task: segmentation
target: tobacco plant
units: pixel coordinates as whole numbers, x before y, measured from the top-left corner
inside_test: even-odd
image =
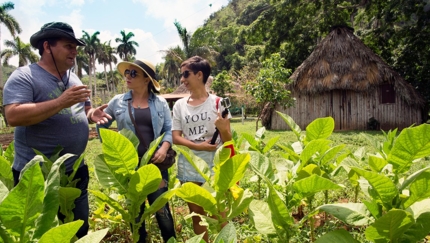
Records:
[[[51,167],[45,182],[40,163],[44,161],[43,157],[37,156],[28,163],[22,171],[19,183],[9,191],[7,187],[0,181],[0,189],[1,193],[0,200],[0,237],[4,243],[15,242],[40,242],[38,243],[50,242],[54,239],[60,242],[69,242],[75,239],[75,234],[83,223],[81,220],[59,225],[57,215],[60,203],[60,166],[65,160],[67,156],[64,156],[55,161]],[[106,229],[89,234],[75,242],[100,242],[108,230]]]
[[[327,139],[332,133],[334,128],[334,123],[333,119],[329,117],[316,119],[307,126],[305,135],[300,128],[288,115],[278,112],[297,137],[297,141],[289,144],[278,143],[270,145],[282,149],[279,153],[283,159],[278,159],[275,161],[271,161],[266,158],[260,153],[250,152],[251,156],[251,167],[256,174],[263,178],[268,187],[268,197],[266,201],[253,201],[250,207],[251,216],[258,231],[267,235],[276,234],[279,240],[283,242],[288,242],[306,220],[309,220],[311,241],[315,240],[314,231],[314,219],[312,215],[297,223],[293,219],[292,214],[294,209],[303,210],[303,205],[307,205],[308,211],[312,212],[315,209],[313,204],[315,195],[320,192],[324,192],[325,200],[328,200],[328,191],[342,189],[342,187],[332,180],[332,175],[345,155],[342,153],[343,145],[332,147],[329,146],[331,141]],[[274,175],[272,170],[267,170],[267,163],[274,163],[278,173]],[[283,191],[277,191],[279,187]],[[273,177],[279,179],[274,181]]]
[[[175,149],[187,159],[206,181],[206,183],[200,186],[190,182],[185,183],[176,191],[176,195],[188,202],[196,204],[202,207],[209,216],[205,215],[191,214],[187,217],[199,216],[203,222],[212,232],[219,233],[216,237],[225,237],[220,233],[226,231],[231,232],[225,235],[231,235],[236,232],[233,224],[229,223],[229,228],[221,226],[229,222],[235,217],[241,214],[248,206],[253,199],[252,193],[247,189],[243,189],[237,184],[243,177],[250,159],[250,155],[246,153],[244,154],[237,154],[230,158],[231,149],[225,147],[233,144],[230,141],[223,144],[223,146],[217,150],[214,160],[214,175],[212,176],[206,162],[195,155],[189,148],[182,146],[175,146]],[[226,242],[231,242],[232,239],[221,238]]]
[[[146,208],[144,213],[140,219],[136,221],[140,211],[140,207],[146,199],[149,194],[157,190],[161,181],[161,174],[158,168],[152,164],[147,164],[163,137],[163,135],[152,142],[148,150],[139,162],[137,151],[138,141],[137,137],[130,131],[124,129],[120,133],[106,129],[99,129],[102,142],[102,153],[97,156],[94,163],[96,177],[102,188],[110,188],[109,193],[99,190],[89,190],[98,200],[108,205],[120,214],[122,219],[126,225],[131,227],[133,242],[137,242],[139,238],[138,230],[146,218],[161,208],[174,194],[175,190],[170,190],[163,194],[148,208]]]
[[[404,129],[396,138],[396,130],[385,133],[385,141],[379,143],[372,141],[378,151],[376,155],[369,155],[368,164],[364,169],[353,165],[349,167],[349,178],[358,182],[366,198],[360,203],[329,204],[320,206],[317,210],[328,212],[349,225],[366,227],[365,235],[368,240],[375,242],[416,242],[424,238],[430,231],[430,190],[430,165],[411,174],[410,169],[414,163],[430,155],[430,124],[421,125]]]

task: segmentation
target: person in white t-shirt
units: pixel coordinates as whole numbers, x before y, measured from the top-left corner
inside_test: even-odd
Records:
[[[224,119],[219,113],[223,108],[215,95],[209,94],[206,90],[205,85],[211,72],[211,68],[208,61],[198,56],[194,56],[184,61],[181,65],[181,81],[190,92],[190,96],[181,99],[176,102],[173,108],[173,120],[172,129],[173,143],[179,145],[185,146],[191,149],[194,154],[201,158],[206,162],[213,173],[213,158],[220,143],[209,144],[217,127],[222,142],[228,141],[232,139],[229,116]],[[182,183],[191,182],[201,185],[205,182],[204,178],[196,171],[183,155],[180,155],[177,163],[178,168],[177,177]],[[193,220],[194,233],[199,234],[205,232],[204,238],[208,243],[208,236],[206,227],[200,225],[200,217],[194,215]],[[188,203],[189,211],[204,215],[204,209],[196,204]]]

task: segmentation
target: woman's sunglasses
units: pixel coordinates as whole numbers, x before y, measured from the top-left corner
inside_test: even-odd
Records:
[[[195,75],[195,73],[196,72],[187,70],[182,73],[180,73],[180,78],[185,77],[183,78],[188,78],[191,72],[193,72]]]
[[[131,78],[135,78],[136,77],[138,72],[136,70],[132,70],[126,69],[124,72],[124,76],[129,75],[130,75]]]

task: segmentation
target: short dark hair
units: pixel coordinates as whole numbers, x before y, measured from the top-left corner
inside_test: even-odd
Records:
[[[52,46],[56,46],[57,43],[60,38],[56,38],[58,37],[54,38],[42,39],[38,42],[37,47],[39,48],[37,48],[39,52],[39,55],[42,56],[44,50],[43,43],[46,41],[48,41],[49,45]]]
[[[185,66],[192,70],[192,71],[196,73],[197,72],[202,71],[203,75],[203,82],[205,85],[211,72],[211,68],[209,62],[205,59],[199,56],[194,56],[182,62],[181,67]]]

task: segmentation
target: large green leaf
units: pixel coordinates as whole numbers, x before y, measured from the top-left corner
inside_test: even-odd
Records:
[[[344,222],[350,225],[357,226],[366,226],[373,222],[373,220],[370,216],[370,212],[369,212],[364,204],[358,203],[339,203],[335,204],[326,204],[319,207],[316,209],[319,210],[324,211],[334,216]]]
[[[424,199],[424,200],[416,202],[408,208],[405,210],[411,213],[413,215],[414,219],[416,219],[422,214],[428,212],[430,212],[430,199]]]
[[[328,179],[322,177],[314,174],[309,177],[300,180],[295,182],[293,185],[294,189],[301,194],[306,197],[311,196],[318,192],[322,191],[331,190],[335,190],[342,189],[342,187]]]
[[[45,186],[43,206],[43,210],[40,216],[36,221],[36,229],[32,239],[38,239],[46,232],[52,227],[58,212],[58,210],[60,203],[59,195],[60,179],[61,174],[60,171],[60,167],[65,160],[60,160],[55,161],[51,168],[51,170],[45,182]]]
[[[395,141],[394,145],[388,157],[389,163],[393,164],[394,168],[399,173],[403,173],[407,171],[410,167],[413,161],[417,159],[425,157],[430,155],[430,124],[422,124],[422,125],[415,127],[403,129]]]
[[[102,146],[105,161],[110,167],[115,169],[115,173],[119,173],[125,175],[133,173],[138,164],[138,156],[133,144],[129,140],[119,133],[108,129],[100,129],[100,135],[103,141]]]
[[[9,190],[13,188],[14,184],[13,174],[11,168],[11,163],[5,158],[1,156],[0,157],[0,179],[3,183]]]
[[[64,222],[69,222],[73,221],[74,217],[72,210],[76,207],[75,206],[74,201],[80,196],[81,192],[81,190],[77,188],[71,187],[60,187],[58,191],[59,195],[60,211],[65,217]]]
[[[430,170],[430,166],[428,166],[424,168],[417,171],[410,175],[404,180],[399,189],[399,191],[401,191],[408,187],[420,174],[426,171]]]
[[[276,179],[274,175],[274,170],[272,166],[272,164],[267,157],[262,154],[258,152],[253,151],[249,151],[250,158],[250,163],[251,169],[255,171],[256,170],[261,174],[268,178],[268,179],[274,183]]]
[[[301,164],[302,167],[306,165],[313,156],[318,152],[320,153],[318,154],[324,153],[328,147],[328,146],[331,142],[330,140],[322,139],[315,139],[317,140],[313,140],[308,143],[303,150],[300,156]]]
[[[39,164],[42,160],[41,156],[36,156],[32,161],[31,160],[22,172],[20,180],[16,187],[14,187],[0,205],[0,218],[3,225],[13,234],[20,237],[20,239],[25,241],[26,235],[30,229],[34,227],[36,218],[38,217],[43,208],[44,184],[44,179]]]
[[[259,148],[259,141],[254,137],[256,136],[246,133],[242,133],[241,136],[248,142],[249,146],[248,150],[252,150],[261,152]]]
[[[128,189],[128,183],[130,174],[124,175],[120,173],[116,173],[114,168],[111,167],[104,161],[103,154],[97,155],[94,160],[95,176],[100,184],[103,188],[109,188],[116,189],[119,194],[125,194]]]
[[[60,225],[47,231],[40,239],[37,243],[59,243],[70,242],[71,240],[79,229],[83,224],[83,220],[78,220],[76,221]]]
[[[215,215],[219,213],[217,210],[217,203],[215,199],[210,192],[195,184],[190,182],[188,182],[183,184],[180,188],[178,188],[176,192],[177,196],[178,196],[187,202],[190,202],[198,205],[204,208],[205,211],[210,213],[213,215]]]
[[[305,141],[308,142],[319,139],[325,139],[329,137],[332,133],[334,129],[335,125],[334,120],[332,117],[326,117],[324,118],[318,118],[311,122],[306,128],[306,136]]]
[[[270,235],[271,234],[276,234],[276,231],[274,226],[272,220],[271,212],[267,203],[263,201],[258,200],[254,200],[250,203],[249,208],[249,215],[253,222],[255,227],[259,233],[264,234]]]
[[[369,155],[369,165],[372,170],[379,173],[388,163],[384,158],[378,157],[373,155]]]
[[[157,198],[150,206],[149,208],[146,208],[144,213],[142,217],[144,219],[148,217],[150,215],[154,213],[160,209],[175,195],[176,195],[176,190],[178,189],[173,189],[167,191],[158,197]]]
[[[331,148],[324,153],[321,159],[320,164],[321,165],[325,165],[336,158],[338,155],[343,149],[346,145],[342,144]]]
[[[4,182],[0,181],[0,203],[2,202],[4,198],[8,195],[9,191],[7,186],[2,183]]]
[[[378,242],[393,242],[391,243],[399,242],[400,237],[412,226],[415,222],[411,214],[403,210],[394,209],[389,211],[377,220],[365,230],[365,234],[367,239],[371,241]]]
[[[233,223],[227,223],[229,224],[225,225],[218,235],[216,237],[214,241],[212,242],[217,243],[233,243],[237,242],[237,237],[236,228],[235,228]]]
[[[408,208],[411,205],[416,202],[430,197],[430,173],[429,171],[425,171],[421,173],[420,173],[410,185],[409,190],[410,197],[404,202],[404,208]]]
[[[174,149],[179,153],[183,155],[187,160],[197,171],[206,181],[210,181],[210,178],[211,172],[209,169],[208,165],[204,160],[197,156],[192,152],[192,150],[185,146],[178,145],[174,145]]]
[[[278,111],[276,111],[277,114],[281,116],[281,117],[291,129],[296,136],[299,141],[300,139],[301,134],[301,130],[300,128],[290,116],[286,114],[282,113]]]
[[[99,231],[90,232],[85,236],[76,241],[75,243],[93,243],[100,242],[103,240],[107,233],[109,229],[110,228],[104,228],[106,229],[97,230]]]
[[[272,138],[268,141],[267,142],[265,146],[262,151],[263,154],[265,154],[270,151],[270,150],[277,142],[280,138],[280,136],[276,136]]]
[[[138,138],[133,131],[132,131],[128,129],[123,129],[119,131],[119,133],[128,139],[132,143],[136,150],[138,149],[138,146],[140,142]]]
[[[145,200],[149,194],[157,190],[160,184],[161,180],[161,174],[159,169],[153,164],[149,164],[141,167],[133,174],[130,180],[129,185],[129,189],[126,195],[128,199],[132,201],[134,205],[141,205]]]
[[[151,142],[148,149],[143,156],[140,162],[140,166],[142,166],[150,163],[150,159],[151,159],[153,155],[156,151],[164,136],[164,133],[158,137]]]
[[[253,199],[253,193],[247,189],[245,190],[241,189],[239,191],[237,199],[236,197],[231,207],[230,211],[229,209],[229,214],[227,215],[228,219],[231,219],[239,215],[246,210]],[[229,190],[234,190],[232,189],[236,187],[234,186]]]
[[[290,213],[288,208],[279,196],[278,192],[274,189],[273,185],[266,179],[267,184],[269,189],[269,194],[267,200],[270,210],[273,224],[280,240],[286,241],[287,239],[282,237],[286,234],[285,233],[291,230],[291,226],[294,221]]]
[[[379,198],[387,209],[391,209],[392,207],[392,202],[395,197],[399,195],[398,194],[397,188],[391,180],[391,179],[384,175],[376,172],[370,171],[366,171],[362,169],[358,168],[352,168],[355,172],[366,179],[370,184],[374,190],[377,194]]]
[[[325,234],[321,237],[316,240],[315,243],[357,243],[360,241],[355,240],[349,232],[343,229],[338,229],[340,230],[335,230],[327,233]]]
[[[430,231],[430,223],[429,225],[430,219],[430,212],[426,212],[421,214],[419,214],[421,215],[417,218],[415,223],[404,233],[399,242],[406,243],[413,242],[417,242],[423,239],[427,236]]]
[[[250,156],[247,152],[246,154],[238,154],[234,156],[220,165],[219,170],[214,168],[215,172],[214,183],[214,188],[216,192],[221,194],[227,191],[231,187],[235,184],[241,179],[242,179],[246,171],[248,164],[250,160]]]

